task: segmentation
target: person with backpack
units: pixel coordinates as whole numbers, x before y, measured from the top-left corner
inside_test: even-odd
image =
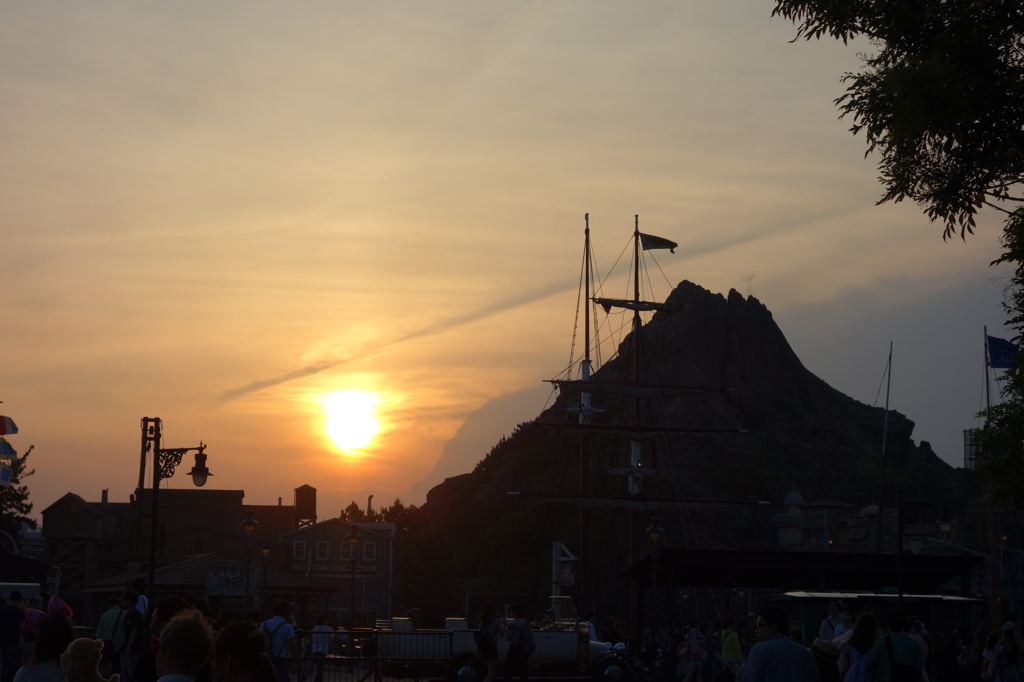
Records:
[[[739,634],[735,629],[736,621],[734,617],[727,617],[723,623],[720,635],[721,643],[720,663],[723,677],[733,681],[743,661],[743,656],[741,648]]]
[[[887,632],[884,636],[876,640],[869,651],[864,656],[864,666],[875,675],[876,682],[921,682],[924,678],[924,658],[920,645],[906,632],[908,623],[906,615],[902,610],[894,609],[887,614],[884,621]]]
[[[138,682],[148,675],[139,675],[137,669],[141,660],[150,647],[149,635],[144,618],[137,608],[138,595],[130,590],[126,590],[121,596],[121,607],[124,612],[124,645],[121,651],[121,679],[125,682]],[[151,674],[155,676],[155,669]]]
[[[758,612],[755,628],[757,643],[750,651],[744,671],[743,682],[820,682],[820,674],[812,654],[804,647],[789,637],[789,623],[788,616],[779,606],[771,605],[763,608]]]
[[[290,674],[288,658],[290,652],[295,660],[299,660],[297,653],[297,641],[294,629],[288,620],[291,610],[289,602],[283,599],[278,599],[273,606],[273,617],[263,622],[260,627],[266,639],[270,659],[277,673],[278,682],[290,682]]]
[[[532,630],[528,621],[522,617],[522,607],[518,604],[514,604],[509,608],[509,613],[513,620],[508,626],[505,637],[510,644],[505,666],[505,681],[509,682],[514,675],[525,682],[528,680],[528,659],[536,647]]]
[[[109,596],[107,603],[108,608],[100,618],[95,633],[95,638],[103,640],[104,644],[102,652],[101,669],[104,674],[108,675],[121,672],[121,652],[125,649],[126,635],[124,624],[125,611],[120,607],[120,599],[116,596]]]

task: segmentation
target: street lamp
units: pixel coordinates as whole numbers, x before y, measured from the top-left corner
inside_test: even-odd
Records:
[[[658,517],[654,516],[652,520],[651,526],[647,527],[646,534],[651,544],[651,585],[650,606],[649,617],[655,616],[655,603],[657,568],[656,564],[660,549],[662,537],[664,533],[664,529],[660,526]]]
[[[943,506],[941,514],[936,523],[940,531],[940,540],[952,540],[951,532],[953,527],[953,521],[950,515],[950,510],[948,506]]]
[[[353,524],[347,538],[349,544],[351,557],[351,575],[350,610],[353,629],[355,626],[355,584],[357,551],[362,539],[355,525]]]
[[[158,516],[159,508],[158,499],[161,480],[173,477],[176,467],[180,465],[185,454],[195,450],[195,463],[189,474],[198,488],[204,486],[211,474],[206,465],[205,443],[200,442],[199,447],[179,448],[161,448],[162,426],[162,419],[142,417],[142,436],[140,462],[139,491],[144,489],[147,454],[152,450],[154,457],[152,471],[151,494],[151,526],[150,531],[148,573],[151,603],[155,603],[154,594],[156,590],[155,571],[157,537],[159,525]]]
[[[940,506],[941,511],[938,519],[934,522],[939,531],[941,543],[951,540],[955,519],[951,514],[950,506],[944,502],[923,500],[905,500],[903,496],[902,484],[897,484],[897,532],[896,549],[897,589],[898,607],[903,608],[904,590],[904,575],[903,554],[914,554],[912,547],[906,547],[905,527],[908,508],[912,524],[919,524],[914,533],[920,533],[920,526],[930,515],[928,511],[929,507]]]
[[[272,546],[270,543],[269,538],[264,538],[260,548],[262,554],[263,582],[263,604],[267,604],[267,566],[268,558],[272,550]]]
[[[246,511],[246,517],[240,523],[247,540],[246,553],[246,574],[245,578],[246,594],[246,604],[247,610],[252,611],[252,601],[250,585],[251,577],[251,555],[252,539],[254,531],[258,528],[259,524],[254,518],[252,509],[251,508]]]

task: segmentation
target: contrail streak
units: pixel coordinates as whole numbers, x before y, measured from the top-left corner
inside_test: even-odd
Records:
[[[386,342],[374,344],[374,350],[345,358],[325,359],[292,370],[272,378],[258,380],[245,385],[231,389],[219,395],[216,402],[222,403],[297,379],[308,377],[345,364],[374,357],[403,343],[449,331],[546,298],[571,289],[576,286],[576,281],[555,283],[531,292],[506,299],[487,306],[445,319],[426,327],[412,331]]]
[[[218,398],[218,402],[225,402],[297,379],[311,376],[348,363],[374,357],[403,343],[449,331],[546,298],[579,286],[576,280],[566,280],[553,283],[529,293],[511,297],[488,306],[448,318],[431,325],[402,335],[389,341],[374,345],[374,350],[346,358],[326,359],[300,367],[275,377],[259,380],[224,392]],[[775,227],[769,227],[704,245],[698,245],[683,252],[690,256],[704,256],[800,229],[804,226],[817,223],[827,219],[860,211],[861,207],[821,211]]]

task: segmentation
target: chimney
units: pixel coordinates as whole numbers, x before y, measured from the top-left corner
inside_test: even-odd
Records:
[[[279,497],[278,500],[278,505],[279,507],[282,506],[282,497]]]
[[[108,502],[108,497],[109,489],[103,489],[101,493],[101,503],[103,504],[107,504]]]

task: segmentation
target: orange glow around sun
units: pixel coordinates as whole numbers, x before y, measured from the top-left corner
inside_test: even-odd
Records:
[[[378,394],[366,391],[345,389],[332,392],[323,397],[321,401],[325,412],[325,433],[341,451],[354,451],[369,445],[381,428],[375,409],[381,398]]]

